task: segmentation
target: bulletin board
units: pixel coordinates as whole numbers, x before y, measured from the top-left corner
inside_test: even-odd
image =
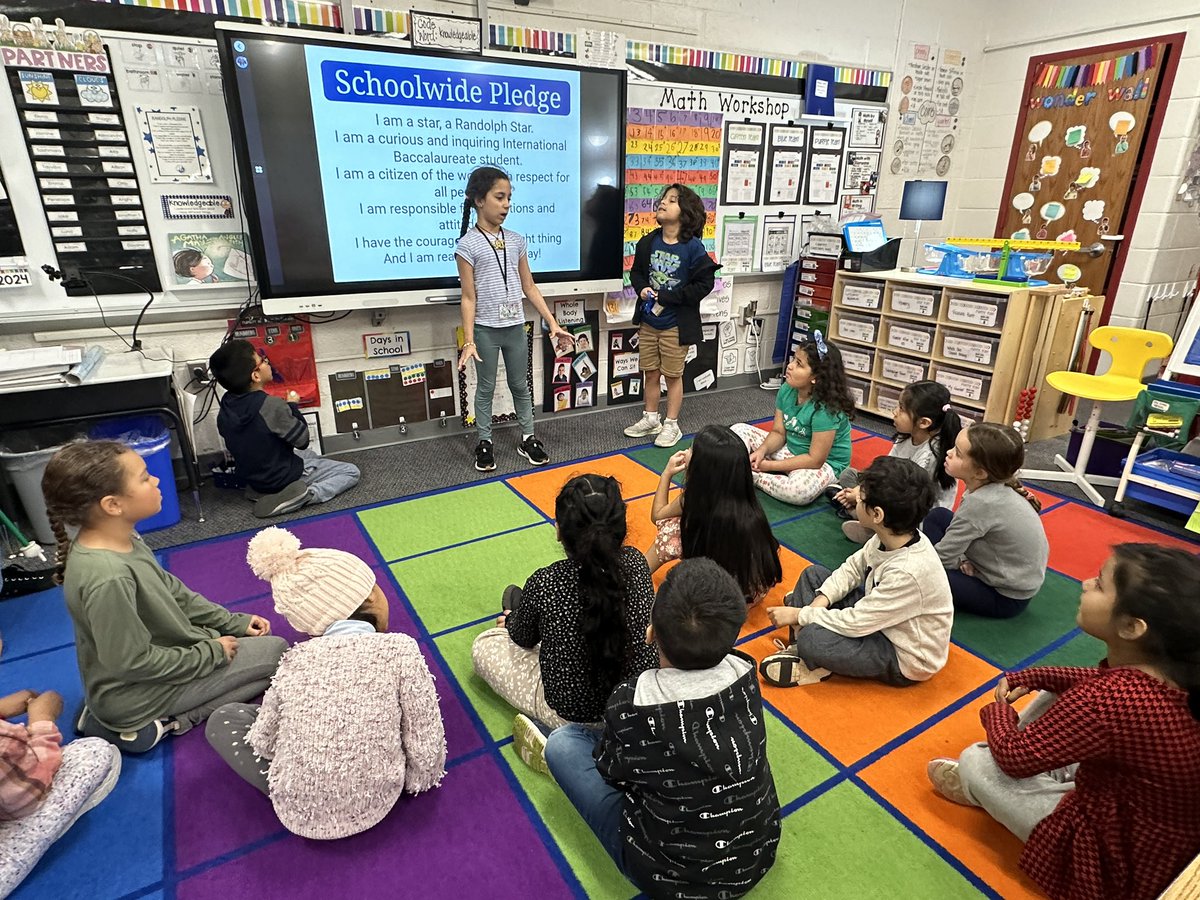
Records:
[[[1002,209],[998,211],[996,236],[1022,239],[1078,241],[1086,247],[1100,241],[1107,251],[1096,257],[1074,253],[1066,259],[1083,270],[1079,283],[1096,295],[1111,296],[1114,292],[1108,284],[1119,246],[1102,240],[1133,227],[1126,214],[1136,190],[1135,173],[1148,173],[1158,125],[1155,121],[1166,107],[1155,102],[1168,57],[1168,41],[1154,41],[1032,60],[1011,153]]]
[[[245,232],[215,41],[195,38],[167,38],[82,29],[67,21],[68,40],[84,41],[84,50],[60,56],[22,57],[14,46],[2,48],[7,89],[0,91],[0,131],[23,139],[0,142],[0,159],[31,274],[30,285],[0,292],[0,320],[30,322],[58,319],[99,320],[96,301],[86,287],[69,295],[39,272],[40,265],[112,268],[114,258],[143,268],[120,270],[138,285],[90,275],[108,313],[139,309],[146,300],[145,291],[161,292],[154,309],[230,310],[248,299],[253,277],[245,250]]]

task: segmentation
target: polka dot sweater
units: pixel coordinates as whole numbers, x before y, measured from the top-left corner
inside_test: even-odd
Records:
[[[508,616],[507,625],[511,639],[521,647],[532,648],[540,643],[540,668],[547,702],[561,717],[570,721],[588,723],[600,721],[615,683],[610,685],[597,684],[580,626],[582,612],[579,591],[580,566],[573,560],[565,559],[536,571],[525,584],[518,609]],[[657,648],[644,643],[655,590],[644,556],[635,548],[623,547],[621,554],[621,565],[626,586],[627,659],[617,683],[657,666]]]

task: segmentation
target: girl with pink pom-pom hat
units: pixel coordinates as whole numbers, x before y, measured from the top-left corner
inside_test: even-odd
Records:
[[[209,742],[240,776],[269,797],[282,824],[295,834],[314,839],[340,838],[367,830],[386,816],[403,791],[415,794],[438,786],[443,776],[446,751],[444,729],[433,681],[417,643],[408,635],[388,633],[388,603],[369,565],[351,554],[333,549],[301,549],[300,541],[286,529],[275,527],[262,530],[248,545],[247,560],[255,574],[271,583],[275,608],[294,628],[317,638],[296,645],[284,655],[261,707],[233,702],[214,711],[205,730]]]

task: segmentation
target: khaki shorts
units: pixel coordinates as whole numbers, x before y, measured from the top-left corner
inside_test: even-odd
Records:
[[[677,327],[661,330],[642,323],[639,333],[639,368],[643,371],[656,371],[669,378],[682,377],[688,348],[679,344]]]

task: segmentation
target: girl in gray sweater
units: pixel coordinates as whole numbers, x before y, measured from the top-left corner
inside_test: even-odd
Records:
[[[1010,618],[1022,612],[1043,584],[1048,560],[1048,542],[1038,513],[1041,503],[1015,478],[1024,461],[1024,442],[1014,429],[1000,424],[981,423],[961,431],[945,460],[945,471],[964,482],[965,493],[956,514],[945,508],[936,508],[926,517],[922,529],[934,544],[947,571],[956,610],[994,618]]]

